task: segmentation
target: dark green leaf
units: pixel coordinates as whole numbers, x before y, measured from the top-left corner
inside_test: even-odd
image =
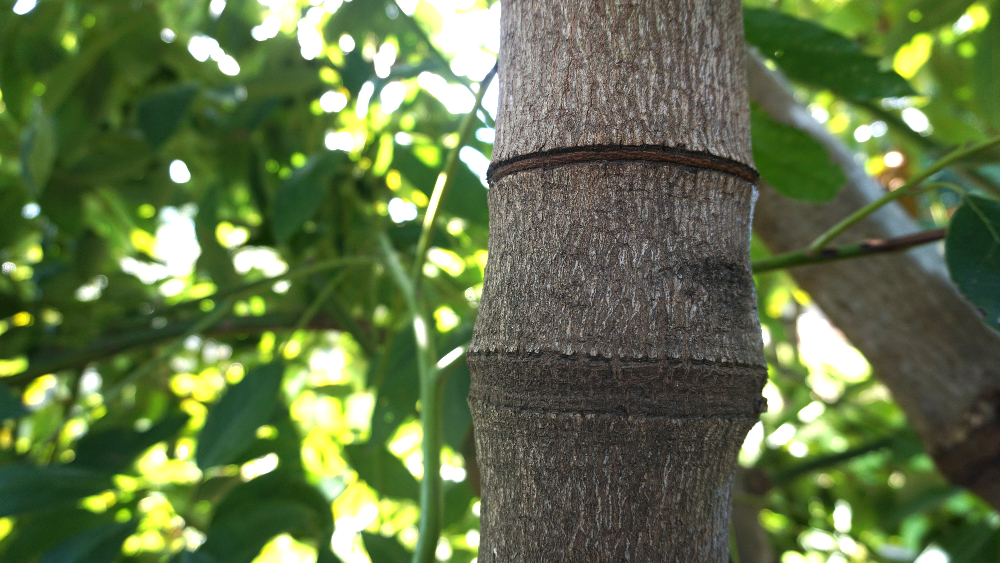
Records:
[[[377,362],[372,362],[368,377],[368,386],[378,388],[378,396],[372,415],[370,443],[382,443],[389,438],[406,418],[416,412],[416,403],[418,396],[418,374],[416,362],[416,345],[412,329],[408,327],[396,333]]]
[[[776,122],[763,112],[754,108],[751,113],[753,158],[763,179],[785,196],[809,202],[822,202],[832,200],[847,181],[839,166],[830,161],[827,151],[808,135],[793,127]]]
[[[473,498],[473,493],[467,481],[452,483],[447,486],[444,497],[444,506],[442,518],[442,526],[446,528],[455,523],[460,521],[470,510]]]
[[[108,475],[86,469],[63,466],[36,466],[16,464],[0,467],[0,517],[9,516],[43,509],[74,502],[82,498],[96,494],[112,488],[112,482]]]
[[[136,117],[139,128],[143,131],[147,142],[155,149],[170,137],[187,115],[190,105],[197,93],[197,87],[189,83],[170,87],[150,95],[139,101],[137,106]]]
[[[976,47],[976,56],[973,63],[976,98],[981,107],[983,117],[996,129],[1000,129],[1000,72],[1000,9],[994,8],[986,28],[980,33]]]
[[[229,463],[253,442],[258,428],[267,422],[278,403],[284,367],[279,361],[250,369],[241,381],[230,388],[220,400],[209,409],[204,426],[199,434],[196,456],[198,467],[204,469]]]
[[[279,243],[286,242],[299,228],[305,222],[314,216],[319,206],[329,191],[329,179],[345,161],[346,155],[339,151],[327,151],[313,158],[302,167],[294,171],[278,188],[271,205],[272,219],[272,231],[275,238]]]
[[[759,48],[763,55],[774,60],[790,78],[824,89],[828,89],[851,100],[864,101],[887,97],[896,97],[916,94],[905,80],[892,70],[882,70],[877,59],[864,53],[855,42],[812,22],[797,19],[773,10],[747,8],[744,12],[746,41]]]
[[[351,466],[366,483],[383,496],[395,498],[405,498],[415,500],[419,499],[419,487],[417,481],[401,461],[380,444],[370,442],[366,444],[354,444],[344,446],[344,455]]]
[[[945,257],[951,277],[962,293],[979,311],[987,324],[1000,331],[1000,201],[969,195],[952,217],[945,243]]]
[[[284,532],[297,534],[314,532],[314,510],[298,502],[280,499],[275,499],[260,503],[238,514],[232,514],[228,517],[212,523],[207,533],[206,541],[198,552],[210,555],[221,563],[250,563],[273,537]]]
[[[32,231],[32,227],[22,214],[22,210],[28,200],[25,196],[24,189],[10,177],[0,177],[0,222],[5,226],[0,231],[0,248],[11,246],[21,240],[24,236]],[[6,318],[9,314],[3,314],[5,310],[1,301],[5,298],[0,297],[0,318]]]
[[[10,533],[0,544],[0,561],[7,563],[35,563],[45,553],[61,543],[77,535],[99,526],[113,522],[113,513],[96,514],[87,510],[71,506],[62,506],[55,508],[18,516]]]
[[[9,387],[0,382],[0,421],[11,419],[17,419],[30,413],[21,400]]]
[[[362,532],[362,536],[365,547],[373,563],[408,563],[411,559],[411,554],[401,545],[397,539],[367,532]]]
[[[457,360],[457,364],[447,376],[443,393],[443,408],[442,413],[444,442],[458,452],[462,447],[471,429],[471,413],[467,400],[470,389],[470,373],[464,355],[461,359]]]
[[[92,431],[81,438],[75,448],[75,457],[72,465],[116,473],[126,469],[135,458],[157,443],[174,437],[184,426],[190,417],[186,414],[175,414],[166,417],[143,432],[136,431],[130,428],[113,428],[102,431]]]
[[[310,521],[315,529],[317,539],[328,538],[333,532],[334,522],[328,499],[315,487],[307,483],[298,475],[279,466],[277,470],[249,481],[236,487],[219,503],[213,516],[213,524],[231,519],[238,520],[242,515],[253,511],[255,507],[264,503],[276,500],[298,503],[313,510]]]
[[[328,545],[323,544],[318,547],[317,554],[317,559],[316,563],[343,563],[341,559],[332,552]]]
[[[170,563],[219,563],[218,560],[213,557],[206,552],[199,551],[195,552],[183,551],[176,554],[174,557],[170,559]]]
[[[195,229],[201,252],[196,263],[197,269],[208,271],[213,281],[219,288],[226,289],[240,284],[241,280],[235,269],[229,251],[220,244],[216,234],[216,230],[219,223],[218,214],[222,189],[217,186],[209,189],[207,193],[200,203],[195,221]]]
[[[133,520],[125,523],[110,523],[86,531],[60,544],[48,552],[39,559],[38,563],[113,563],[121,553],[123,543],[137,528],[139,521]]]
[[[45,113],[40,102],[35,101],[32,119],[22,136],[21,160],[21,173],[26,184],[36,196],[43,192],[48,184],[56,158],[58,147],[55,128],[51,117]]]

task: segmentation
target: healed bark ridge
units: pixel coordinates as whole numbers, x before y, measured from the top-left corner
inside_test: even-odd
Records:
[[[470,396],[483,486],[480,561],[663,561],[720,563],[727,560],[731,487],[737,451],[765,403],[759,394],[767,377],[748,255],[749,227],[754,197],[740,4],[734,0],[643,0],[635,1],[513,0],[505,4],[501,22],[500,101],[490,194],[491,235],[483,295],[469,357],[473,378]],[[687,162],[657,157],[682,154]]]

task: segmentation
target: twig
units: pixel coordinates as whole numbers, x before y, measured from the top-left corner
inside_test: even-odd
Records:
[[[822,263],[858,257],[885,253],[896,252],[943,239],[946,234],[946,228],[941,228],[888,239],[875,239],[866,241],[862,243],[822,249],[817,254],[809,254],[807,250],[802,250],[783,254],[770,258],[755,261],[752,265],[753,274],[759,274],[781,269],[818,263]]]
[[[866,205],[829,229],[810,244],[805,253],[815,256],[835,238],[847,229],[888,203],[906,195],[913,195],[913,190],[921,183],[932,175],[953,164],[969,156],[1000,144],[1000,137],[996,137],[965,148],[958,148],[911,178],[901,187]]]
[[[436,216],[441,202],[448,192],[453,182],[459,159],[460,149],[467,144],[472,134],[473,126],[476,120],[476,113],[481,104],[484,95],[498,68],[496,63],[480,84],[473,107],[463,120],[459,130],[459,138],[456,144],[450,151],[442,169],[437,178],[429,204],[425,213],[423,225],[418,242],[416,256],[411,269],[410,280],[418,295],[422,281],[422,269],[425,261],[428,248],[436,227]]]
[[[185,319],[171,322],[159,328],[146,328],[120,333],[110,333],[97,338],[88,347],[57,350],[48,349],[35,353],[29,360],[28,368],[4,380],[7,384],[18,385],[42,375],[84,366],[92,362],[140,348],[151,346],[187,333],[200,319]],[[217,337],[266,332],[294,326],[302,313],[278,313],[262,316],[231,316],[223,318],[212,326],[202,331],[206,335]],[[308,328],[315,330],[342,330],[341,326],[328,317],[318,317],[308,324]]]

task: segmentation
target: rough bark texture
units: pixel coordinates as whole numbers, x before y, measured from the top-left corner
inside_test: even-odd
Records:
[[[903,253],[797,268],[789,272],[871,363],[876,376],[888,387],[942,471],[953,483],[966,486],[1000,510],[1000,335],[987,328],[950,283],[938,245],[912,249]],[[798,104],[783,83],[754,56],[747,61],[751,98],[773,117],[803,130],[823,144],[850,180],[836,200],[821,207],[785,199],[763,184],[755,221],[755,231],[775,253],[802,248],[837,221],[884,193],[881,187],[865,173],[848,150]],[[891,238],[918,231],[918,226],[894,203],[849,230],[838,242]]]
[[[748,266],[748,228],[755,192],[748,180],[722,171],[647,161],[637,150],[635,159],[588,160],[515,170],[490,183],[490,259],[469,359],[473,380],[470,394],[482,480],[481,561],[664,561],[720,563],[727,560],[731,493],[737,450],[765,404],[759,393],[766,379],[752,280]],[[740,5],[736,0],[642,0],[626,4],[617,1],[515,0],[504,5],[501,28],[500,97],[494,165],[544,152],[599,146],[685,149],[743,166],[751,165],[746,101]]]

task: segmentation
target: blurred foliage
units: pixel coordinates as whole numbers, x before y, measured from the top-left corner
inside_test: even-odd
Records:
[[[21,0],[0,6],[0,561],[95,562],[407,561],[416,542],[421,464],[417,351],[407,302],[392,280],[377,240],[384,233],[404,266],[412,264],[425,210],[480,80],[495,61],[499,7],[481,0],[209,1]],[[784,273],[757,277],[771,378],[766,390],[771,408],[748,439],[740,461],[767,483],[750,498],[782,562],[906,561],[941,552],[956,562],[996,561],[1000,552],[1000,520],[982,501],[945,483],[868,365],[829,325]],[[952,146],[1000,134],[1000,18],[989,17],[997,2],[914,0],[787,0],[747,2],[748,39],[789,74],[812,113],[865,159],[867,170],[891,190]],[[423,274],[422,296],[445,369],[441,479],[445,482],[440,560],[472,562],[478,543],[478,483],[468,407],[469,373],[460,357],[471,332],[486,259],[487,213],[482,175],[491,152],[496,94],[488,92],[440,210]],[[955,187],[903,200],[916,219],[927,228],[965,221],[950,260],[983,269],[976,252],[997,254],[997,206],[998,150],[947,170],[935,177]],[[755,111],[755,152],[765,178],[792,196],[815,201],[833,198],[842,178],[815,143]],[[982,310],[996,314],[997,286],[962,265]]]

